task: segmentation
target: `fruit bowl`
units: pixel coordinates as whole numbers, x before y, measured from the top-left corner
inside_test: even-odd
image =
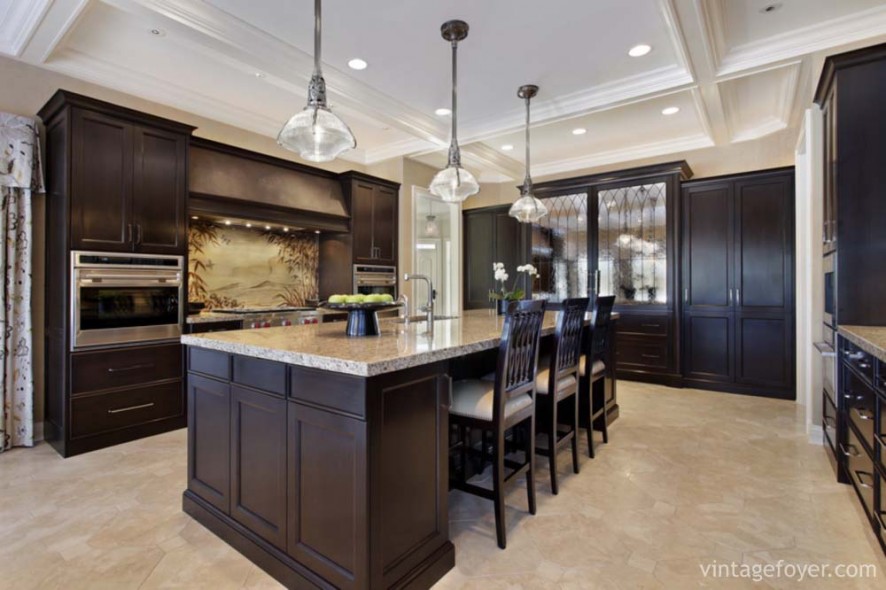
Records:
[[[377,312],[402,306],[402,302],[393,302],[336,303],[323,302],[320,306],[326,309],[348,312],[348,318],[346,332],[349,336],[374,336],[380,333],[378,322]]]

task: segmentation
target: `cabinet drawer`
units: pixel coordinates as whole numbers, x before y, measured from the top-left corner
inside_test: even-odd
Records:
[[[182,379],[182,346],[176,343],[167,345],[125,348],[120,349],[73,353],[71,359],[71,380],[72,394],[83,393],[130,386],[168,379]]]
[[[242,356],[233,356],[233,382],[268,392],[274,393],[284,396],[286,392],[286,365],[278,362]]]
[[[873,383],[874,377],[874,360],[872,356],[844,338],[841,353],[844,363],[850,366],[863,376],[868,382]]]
[[[856,428],[867,448],[871,450],[875,449],[874,442],[876,407],[876,396],[868,386],[852,372],[847,370],[843,387],[843,396],[845,412],[849,420]]]
[[[879,448],[879,466],[883,477],[886,478],[886,398],[878,396],[876,402],[879,406],[879,420],[875,431],[876,435],[876,444]],[[881,498],[886,498],[886,490],[881,484]]]
[[[669,332],[670,316],[666,315],[646,315],[622,314],[616,325],[617,334],[642,334],[661,335],[666,336]]]
[[[230,355],[223,352],[198,348],[189,347],[188,352],[188,370],[194,372],[201,373],[227,381],[231,380],[231,362]]]
[[[182,381],[174,381],[150,386],[73,398],[71,402],[71,426],[72,438],[93,435],[159,420],[183,415],[184,411]]]
[[[875,477],[873,461],[860,443],[852,428],[848,428],[848,441],[845,445],[841,445],[842,452],[845,457],[846,470],[855,489],[862,501],[863,506],[870,520],[875,517],[874,495]]]
[[[621,369],[644,367],[658,369],[664,369],[668,367],[668,345],[666,341],[650,340],[643,339],[639,340],[620,337],[616,345],[617,366]]]

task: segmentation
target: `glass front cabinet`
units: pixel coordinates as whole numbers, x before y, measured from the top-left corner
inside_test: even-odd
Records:
[[[536,184],[536,194],[548,207],[550,213],[531,229],[531,259],[540,272],[533,289],[533,298],[546,298],[553,306],[569,297],[615,295],[615,310],[622,316],[617,325],[617,369],[620,377],[674,384],[680,380],[679,299],[677,289],[677,226],[680,183],[693,175],[685,161],[666,164]]]

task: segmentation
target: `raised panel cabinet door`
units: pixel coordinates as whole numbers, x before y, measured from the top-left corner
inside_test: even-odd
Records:
[[[367,437],[366,423],[360,420],[316,409],[294,402],[288,402],[288,455],[289,477],[287,497],[288,509],[288,534],[287,553],[338,588],[368,588],[368,542]]]
[[[130,218],[131,213],[133,162],[133,126],[120,120],[83,109],[73,109],[71,200],[71,249],[109,251],[130,251],[133,246]]]
[[[231,430],[231,393],[229,384],[190,373],[188,379],[188,489],[226,514],[230,514],[231,454],[230,436]]]
[[[286,499],[287,437],[286,402],[283,398],[232,385],[231,444],[231,516],[245,526],[281,549],[286,549]]]
[[[508,207],[494,213],[495,239],[494,262],[503,262],[509,275],[509,284],[520,276],[519,286],[523,289],[522,275],[516,271],[516,267],[532,262],[526,257],[524,237],[524,229],[528,226],[519,222],[508,214]],[[583,296],[583,293],[570,296]],[[492,273],[490,265],[488,272]]]
[[[736,318],[737,357],[736,362],[736,382],[770,388],[790,390],[793,382],[792,357],[793,353],[791,321],[783,317],[748,317],[738,314]]]
[[[186,231],[187,157],[188,141],[187,136],[144,127],[136,127],[134,131],[134,159],[132,215],[135,249],[140,252],[163,254],[185,254],[187,250]]]
[[[374,199],[375,187],[374,185],[353,180],[351,190],[351,223],[353,239],[353,258],[356,263],[375,264],[373,236]]]
[[[379,186],[375,189],[373,208],[373,243],[375,250],[377,264],[394,265],[397,259],[397,237],[398,226],[397,222],[398,206],[397,192],[387,187]]]
[[[732,209],[733,205],[731,182],[724,182],[686,187],[683,192],[683,290],[681,294],[684,308],[691,311],[732,308],[732,293],[733,225]]]
[[[494,231],[493,214],[486,211],[481,212],[466,212],[463,217],[464,231],[464,305],[465,309],[473,309],[489,307],[489,292],[493,287],[493,275],[492,266],[494,261]]]
[[[792,174],[772,176],[735,181],[735,267],[734,293],[735,305],[744,312],[760,312],[787,313],[792,309],[793,239]]]
[[[732,382],[734,378],[734,315],[730,312],[720,314],[685,314],[684,319],[684,336],[685,348],[683,358],[685,368],[684,375],[687,379],[695,379],[718,382]]]

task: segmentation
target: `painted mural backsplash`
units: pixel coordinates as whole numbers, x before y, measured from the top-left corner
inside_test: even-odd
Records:
[[[221,225],[206,221],[192,221],[189,232],[189,302],[205,302],[207,308],[265,306],[304,306],[307,300],[318,298],[319,237],[313,233],[295,231],[284,233]]]

